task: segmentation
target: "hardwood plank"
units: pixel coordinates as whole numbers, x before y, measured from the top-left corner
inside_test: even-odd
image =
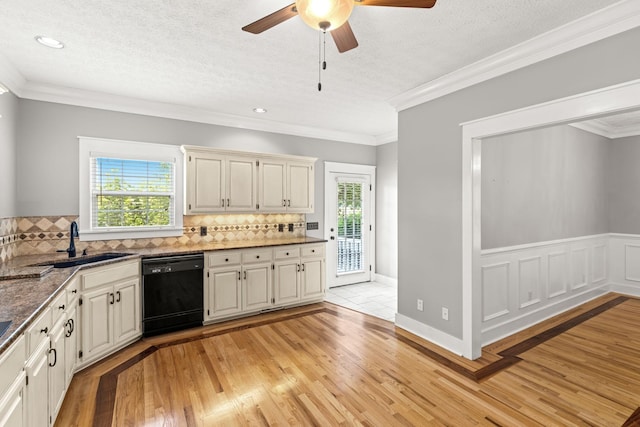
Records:
[[[520,341],[510,338],[485,350],[480,361],[467,362],[386,322],[328,304],[317,304],[143,340],[76,375],[73,381],[56,424],[62,426],[111,425],[164,425],[187,426],[229,425],[542,425],[633,425],[639,421],[640,373],[637,369],[640,358],[640,299],[609,295],[574,311],[572,316],[563,315],[518,336]]]

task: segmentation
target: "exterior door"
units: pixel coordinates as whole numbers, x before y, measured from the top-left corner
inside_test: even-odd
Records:
[[[325,164],[326,177],[325,182],[325,201],[326,209],[325,232],[328,240],[327,249],[327,285],[331,287],[370,281],[373,268],[373,213],[372,204],[373,184],[375,177],[374,173],[352,173],[340,171],[326,171],[330,168]],[[354,166],[355,170],[366,168],[360,165],[344,165],[344,169],[349,170],[349,166]]]

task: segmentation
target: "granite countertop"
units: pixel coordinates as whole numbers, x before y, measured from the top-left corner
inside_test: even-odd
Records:
[[[191,246],[170,246],[151,249],[134,249],[118,252],[127,252],[129,256],[73,267],[52,269],[38,264],[42,264],[68,260],[66,254],[53,253],[49,254],[19,256],[0,265],[0,276],[4,276],[5,280],[0,280],[0,321],[11,321],[10,327],[0,336],[0,356],[29,326],[37,317],[65,287],[69,281],[77,271],[133,259],[189,254],[195,254],[219,250],[242,249],[327,242],[323,239],[308,237],[297,237],[299,238],[247,241],[237,241]],[[98,254],[94,252],[87,255],[90,256]]]

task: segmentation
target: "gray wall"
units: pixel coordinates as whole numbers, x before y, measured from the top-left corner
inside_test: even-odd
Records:
[[[41,215],[71,215],[79,213],[78,188],[78,136],[85,136],[179,145],[185,144],[270,153],[299,155],[317,157],[315,172],[315,213],[307,215],[307,221],[318,221],[321,229],[307,234],[323,238],[324,194],[324,161],[330,161],[376,165],[376,147],[255,131],[169,119],[29,100],[19,100],[19,117],[17,157],[17,212],[18,216]]]
[[[609,171],[609,231],[615,233],[621,233],[640,234],[640,136],[616,139],[610,142]]]
[[[392,278],[397,279],[397,161],[398,142],[385,144],[377,147],[376,188],[376,246],[382,249],[376,253],[376,273]]]
[[[0,218],[16,216],[16,135],[18,100],[10,91],[0,96],[0,139]]]
[[[489,138],[482,141],[482,248],[486,249],[604,233],[608,232],[607,177],[609,139],[566,125],[562,125]]]
[[[458,338],[462,338],[462,297],[461,166],[461,123],[499,113],[636,79],[640,76],[640,56],[632,54],[637,48],[640,32],[639,28],[524,68],[403,111],[399,115],[398,176],[398,260],[399,313]],[[449,307],[449,322],[441,319],[441,306]],[[416,298],[424,299],[424,312],[416,311]]]

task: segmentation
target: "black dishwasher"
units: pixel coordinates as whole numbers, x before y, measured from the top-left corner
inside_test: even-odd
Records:
[[[142,259],[142,320],[143,336],[149,336],[196,326],[201,326],[203,322],[203,270],[204,258],[203,254],[196,254]]]

